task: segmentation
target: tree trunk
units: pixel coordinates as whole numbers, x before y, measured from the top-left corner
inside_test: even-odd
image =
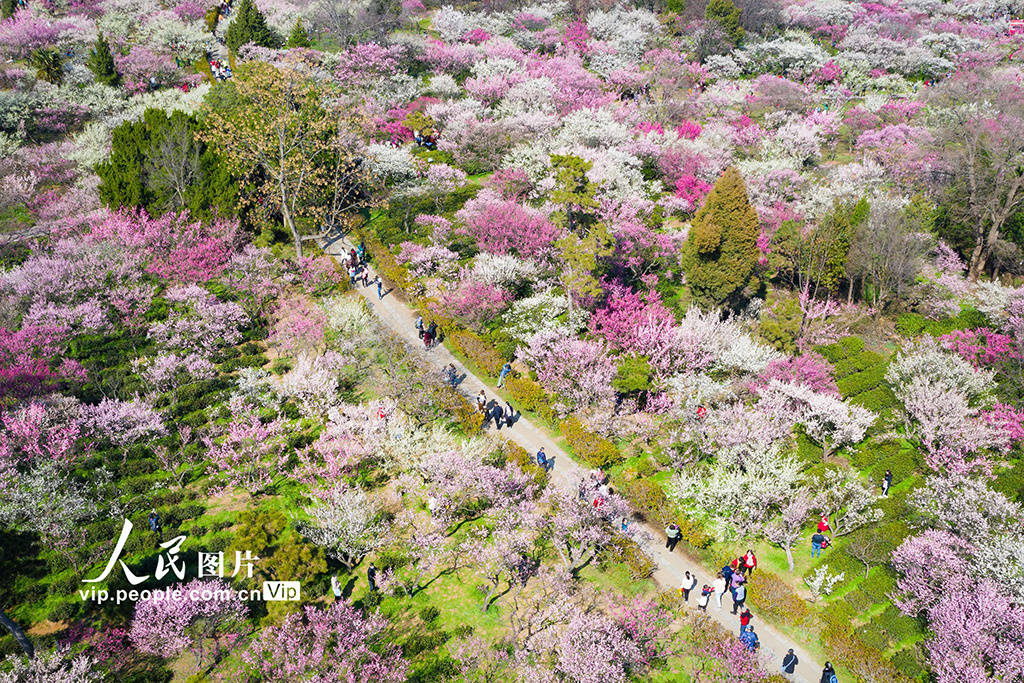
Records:
[[[34,648],[31,641],[18,625],[18,624],[8,617],[4,611],[0,609],[0,622],[14,637],[29,659],[34,658]]]
[[[987,249],[983,242],[983,238],[978,240],[978,242],[972,251],[968,271],[968,279],[972,281],[976,281],[984,269],[987,259]]]
[[[296,249],[296,259],[300,259],[303,257],[301,236],[299,234],[295,226],[287,204],[285,192],[283,186],[281,188],[281,206],[283,221],[290,231],[294,241]]]
[[[792,552],[792,544],[784,544],[783,548],[785,552],[789,570],[792,573],[794,570],[794,560]]]

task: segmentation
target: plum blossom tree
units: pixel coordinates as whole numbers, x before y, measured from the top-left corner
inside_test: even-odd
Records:
[[[208,640],[213,642],[213,662],[219,658],[222,640],[239,636],[247,611],[245,604],[224,580],[205,580],[195,579],[178,587],[180,592],[167,598],[142,600],[137,602],[130,632],[131,640],[140,651],[171,658],[187,649],[195,656],[197,671],[206,659]]]
[[[70,647],[62,647],[54,651],[39,653],[35,657],[27,658],[9,654],[4,660],[5,672],[0,675],[0,680],[4,683],[97,683],[102,680],[102,674],[95,667],[95,659],[83,654],[71,656]]]
[[[587,501],[581,500],[567,493],[548,489],[543,500],[550,510],[550,523],[547,527],[547,532],[553,545],[558,553],[565,571],[574,573],[591,561],[599,548],[610,539],[607,525],[604,520]]]
[[[345,602],[338,601],[324,609],[309,605],[286,616],[282,624],[265,628],[242,655],[248,674],[262,681],[344,680],[353,683],[398,683],[405,680],[408,664],[398,647],[390,643],[387,620],[381,615],[366,615]]]
[[[767,394],[775,394],[789,402],[797,417],[796,421],[803,425],[807,435],[822,445],[825,458],[841,446],[858,442],[863,438],[867,430],[876,421],[876,415],[864,407],[846,402],[834,396],[814,392],[806,386],[785,383],[772,379],[762,391],[762,395]]]
[[[805,488],[801,488],[794,493],[790,501],[782,508],[781,515],[767,524],[764,529],[764,535],[770,541],[780,546],[785,551],[790,573],[794,570],[794,562],[791,548],[802,538],[802,528],[812,507],[813,500],[809,490]]]
[[[351,571],[366,554],[388,543],[390,539],[388,526],[379,519],[379,513],[361,489],[338,483],[314,499],[314,503],[304,509],[310,520],[301,524],[300,529],[311,541],[324,548],[328,555],[340,562]]]
[[[813,506],[829,517],[834,533],[839,536],[848,534],[859,528],[878,521],[884,515],[881,509],[871,507],[879,498],[878,494],[867,488],[854,472],[839,470],[832,470],[815,480],[811,488],[815,491]]]
[[[594,405],[607,405],[612,401],[614,393],[610,383],[616,372],[616,365],[602,342],[571,338],[559,332],[542,331],[532,337],[527,348],[520,347],[518,354],[537,371],[539,380],[573,407],[584,407]]]
[[[207,457],[218,471],[216,478],[226,486],[238,487],[255,495],[263,492],[271,487],[274,476],[286,457],[285,452],[284,424],[279,418],[265,424],[259,419],[258,412],[252,407],[233,399],[231,407],[234,418],[221,438],[215,440],[209,436],[203,436],[203,443],[207,450]]]

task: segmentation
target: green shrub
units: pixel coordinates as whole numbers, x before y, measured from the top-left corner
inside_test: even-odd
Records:
[[[822,461],[824,451],[822,447],[816,444],[805,435],[802,430],[798,430],[796,438],[796,456],[799,461],[807,465],[813,465]]]
[[[801,625],[806,623],[811,616],[805,601],[783,580],[773,573],[763,570],[759,570],[747,586],[747,598],[749,603],[765,614],[791,625]]]
[[[1003,494],[1012,500],[1019,501],[1024,500],[1024,459],[1016,459],[1010,466],[999,471],[992,486],[993,489]]]
[[[661,486],[656,482],[646,479],[636,479],[625,483],[621,494],[630,502],[631,506],[642,518],[655,524],[660,524],[667,521],[672,512],[672,507]]]
[[[586,429],[582,423],[574,416],[562,421],[560,426],[563,435],[577,457],[590,466],[604,468],[620,460],[621,456],[614,444],[609,440]]]
[[[851,403],[857,404],[870,410],[882,416],[891,415],[894,408],[898,407],[898,402],[895,396],[891,390],[887,385],[880,385],[875,388],[856,395],[850,398]]]
[[[688,545],[697,549],[705,549],[711,547],[714,542],[715,538],[707,532],[703,523],[696,519],[691,518],[684,514],[678,514],[675,518],[676,522],[680,529],[681,536],[681,540]]]
[[[504,385],[513,398],[519,405],[521,410],[534,412],[546,423],[550,425],[556,425],[557,417],[551,406],[552,398],[539,383],[528,378],[522,377],[507,377]]]
[[[885,650],[891,645],[892,641],[888,634],[873,621],[856,628],[855,633],[857,637],[867,646],[878,650]]]
[[[492,377],[497,377],[505,362],[505,358],[492,346],[485,340],[473,332],[465,330],[457,330],[450,333],[447,338],[452,344],[457,349],[488,375]]]
[[[851,357],[864,349],[864,341],[858,337],[852,336],[847,336],[836,341],[835,343],[819,347],[815,349],[835,366],[842,361]]]
[[[889,600],[888,596],[890,592],[894,591],[896,587],[896,580],[895,576],[891,571],[884,567],[873,567],[868,576],[859,586],[859,590],[863,592],[870,598],[873,603],[881,603]]]
[[[426,623],[430,623],[436,620],[440,615],[440,611],[436,606],[430,605],[418,611],[420,619]]]
[[[897,333],[906,338],[913,338],[919,336],[925,329],[929,321],[923,315],[915,313],[904,313],[898,317],[895,326]]]
[[[871,597],[867,595],[862,589],[856,589],[844,595],[842,600],[857,612],[863,612],[869,609],[874,603]]]
[[[902,481],[924,468],[924,462],[922,454],[915,448],[900,448],[894,453],[888,455],[877,461],[871,470],[871,475],[874,480],[880,481],[886,469],[892,470],[894,483]],[[890,493],[890,497],[894,494]]]
[[[894,666],[898,668],[902,673],[911,678],[918,681],[924,681],[929,679],[928,670],[925,657],[918,646],[912,646],[901,650],[897,652],[892,656],[891,660]]]
[[[837,381],[837,385],[842,396],[846,398],[858,395],[877,388],[883,383],[887,367],[884,361],[880,361],[871,368],[847,376]]]
[[[876,624],[878,629],[887,634],[890,642],[897,643],[922,635],[923,631],[918,621],[901,613],[894,605],[889,605],[883,612],[875,617],[871,623]]]
[[[71,602],[62,602],[51,610],[47,618],[53,622],[62,622],[71,620],[77,615],[80,610],[79,605]]]
[[[848,457],[851,465],[859,470],[865,470],[882,459],[891,457],[899,453],[900,445],[896,440],[867,440],[848,452]]]
[[[291,359],[278,357],[272,364],[270,370],[274,375],[282,376],[292,369],[293,363]]]
[[[655,564],[644,552],[635,541],[623,534],[615,533],[608,544],[603,550],[602,555],[603,563],[606,567],[609,563],[620,563],[625,564],[632,579],[637,580],[642,580],[652,576],[656,568]]]

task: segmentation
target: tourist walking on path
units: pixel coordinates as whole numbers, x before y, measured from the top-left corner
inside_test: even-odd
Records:
[[[508,427],[511,428],[515,420],[515,411],[510,402],[506,402],[504,413],[505,422]]]
[[[157,536],[159,541],[162,542],[162,527],[160,517],[154,507],[149,514],[148,519],[149,529]]]
[[[331,579],[331,587],[334,598],[336,602],[341,600],[342,596],[342,591],[340,583],[337,574],[334,574]]]
[[[690,571],[686,571],[679,588],[680,593],[686,603],[687,602],[691,591],[696,586],[697,580],[695,575],[691,575]]]
[[[838,679],[834,669],[830,662],[826,662],[820,679],[820,683],[838,683]]]
[[[501,406],[496,401],[495,404],[492,408],[491,411],[492,420],[493,419],[495,424],[496,430],[501,431],[502,423],[504,412]]]
[[[665,532],[667,537],[666,546],[669,552],[673,552],[675,547],[681,538],[681,532],[679,527],[674,523],[670,523],[666,528]]]
[[[722,609],[722,598],[726,590],[727,585],[726,580],[720,572],[713,583],[714,592],[716,600],[716,605],[718,609]]]
[[[752,626],[746,626],[747,630],[740,636],[740,639],[750,652],[756,652],[759,647],[759,639]]]
[[[375,592],[377,590],[377,586],[376,582],[378,571],[374,564],[371,562],[367,571],[367,577],[369,588],[371,592]]]
[[[701,594],[698,600],[698,609],[706,612],[712,591],[712,587],[705,584],[702,587]]]
[[[477,396],[477,408],[480,413],[485,414],[486,410],[487,400],[486,395],[484,390],[481,390]]]
[[[787,679],[792,680],[799,660],[793,649],[790,648],[782,661],[780,669],[783,674]]]
[[[740,620],[740,627],[739,634],[741,635],[749,624],[752,618],[752,614],[748,608],[744,607],[744,609],[740,612],[739,616]]]
[[[883,477],[882,490],[883,496],[888,496],[889,490],[891,486],[893,477],[891,470],[887,469]]]
[[[733,606],[732,613],[737,615],[737,610],[743,607],[746,599],[746,587],[742,584],[733,589]]]
[[[375,276],[375,282],[377,291],[378,299],[379,301],[383,299],[383,285],[382,281],[379,276]]]

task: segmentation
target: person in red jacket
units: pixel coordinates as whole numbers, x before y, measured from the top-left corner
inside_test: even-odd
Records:
[[[742,558],[743,562],[743,570],[748,574],[752,574],[757,566],[757,559],[755,554],[751,548],[746,553]]]
[[[823,534],[827,531],[831,531],[827,516],[827,515],[822,514],[817,526],[817,531]]]
[[[750,623],[752,615],[749,608],[744,607],[739,615],[740,621],[740,635],[747,629],[746,628]]]

